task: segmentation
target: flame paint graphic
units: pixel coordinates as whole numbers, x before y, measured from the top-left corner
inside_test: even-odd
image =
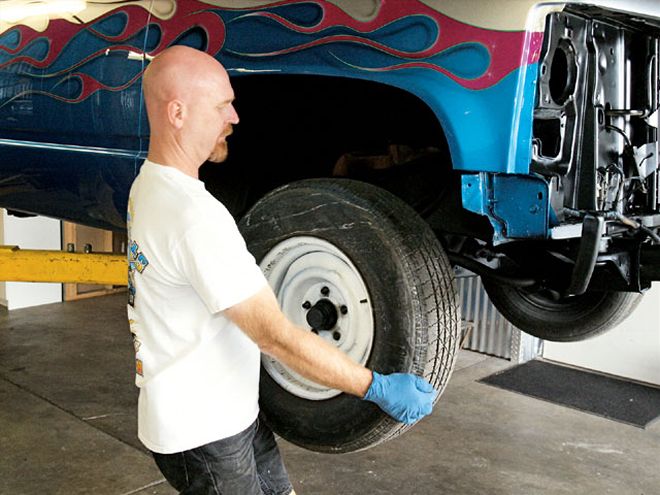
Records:
[[[194,30],[201,30],[206,40],[205,51],[222,59],[229,68],[237,66],[255,68],[274,67],[284,70],[295,65],[317,67],[323,64],[334,64],[335,73],[346,75],[346,71],[358,71],[363,74],[413,70],[428,70],[445,75],[466,89],[477,90],[489,88],[520,67],[538,61],[543,33],[507,32],[478,28],[452,19],[416,0],[399,1],[382,0],[378,12],[370,19],[356,19],[334,4],[320,0],[286,0],[265,5],[260,9],[218,8],[209,1],[186,0],[176,3],[176,14],[166,19],[150,15],[143,5],[117,3],[108,12],[85,24],[77,24],[68,19],[52,19],[43,33],[22,24],[0,34],[0,70],[9,70],[33,80],[52,81],[51,87],[29,88],[0,103],[0,108],[15,99],[31,94],[40,94],[68,103],[80,103],[98,91],[122,91],[138,81],[143,71],[142,63],[126,64],[133,69],[121,82],[103,82],[103,71],[94,70],[94,63],[106,56],[132,51],[142,54],[145,47],[145,28],[157,31],[158,39],[145,48],[152,55],[156,55]],[[110,34],[103,27],[110,21],[123,23],[121,29]],[[47,46],[43,54],[34,54],[39,46]],[[75,86],[79,90],[68,95],[64,90]]]
[[[228,37],[226,51],[242,58],[264,58],[285,56],[320,47],[334,47],[347,44],[360,46],[390,57],[390,63],[383,64],[383,57],[374,57],[379,66],[363,64],[364,52],[360,51],[354,58],[359,56],[360,60],[347,60],[327,50],[336,60],[354,69],[372,72],[386,72],[407,69],[426,69],[436,71],[446,75],[466,88],[477,90],[491,87],[520,66],[537,62],[540,55],[543,33],[529,33],[530,39],[526,44],[526,31],[510,32],[488,30],[471,26],[452,19],[416,0],[402,2],[383,0],[376,16],[368,22],[357,20],[335,5],[319,1],[286,1],[275,4],[281,12],[269,5],[268,9],[244,14],[227,21],[229,34],[234,29],[231,24],[248,24],[240,31],[251,32],[269,25],[280,27],[282,39],[286,39],[286,31],[312,39],[267,51],[232,50],[229,46],[232,37]],[[414,50],[400,50],[377,39],[387,33],[395,33],[400,40],[422,30],[433,31],[434,35],[425,46]],[[316,6],[319,12],[316,22],[306,25],[286,17],[284,8],[293,5]],[[468,75],[459,70],[460,63],[447,63],[458,51],[462,52],[463,62],[481,68]],[[525,54],[522,50],[527,44],[530,48]],[[389,36],[390,44],[394,36]]]
[[[12,65],[21,76],[37,79],[57,79],[49,90],[27,90],[15,95],[8,101],[2,102],[1,107],[15,99],[31,94],[40,94],[69,103],[79,103],[100,90],[121,91],[138,81],[143,71],[141,63],[130,64],[133,70],[122,84],[106,84],[90,71],[82,72],[83,68],[90,65],[94,61],[117,52],[126,57],[128,51],[143,54],[143,30],[148,26],[159,29],[159,40],[151,54],[156,54],[172,44],[193,28],[202,28],[208,41],[207,52],[215,54],[221,50],[224,39],[224,24],[219,14],[204,9],[207,5],[194,1],[179,2],[176,16],[166,20],[151,17],[144,8],[132,5],[120,6],[88,24],[75,24],[63,19],[52,19],[47,30],[42,33],[25,26],[18,26],[0,35],[0,70],[9,70]],[[99,26],[112,17],[116,20],[120,15],[124,20],[124,25],[118,34],[107,35]],[[81,88],[76,96],[64,96],[55,91],[74,79]],[[39,43],[46,44],[47,50],[43,57],[25,54]],[[14,38],[17,32],[19,37],[15,47],[6,46],[2,41]],[[89,45],[102,45],[89,53]],[[61,63],[64,59],[75,62]]]

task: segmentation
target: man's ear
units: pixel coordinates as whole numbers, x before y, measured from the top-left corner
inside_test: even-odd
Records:
[[[181,129],[186,115],[186,111],[184,103],[179,100],[173,100],[168,103],[167,108],[167,114],[169,122],[173,126],[177,129]]]

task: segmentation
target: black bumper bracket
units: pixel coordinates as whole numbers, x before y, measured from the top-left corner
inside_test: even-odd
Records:
[[[604,219],[593,215],[586,215],[583,220],[582,236],[575,265],[572,272],[571,282],[566,295],[580,295],[585,293],[588,287],[595,268],[605,224]]]

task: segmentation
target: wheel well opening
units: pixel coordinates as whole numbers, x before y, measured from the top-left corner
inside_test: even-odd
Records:
[[[267,192],[283,184],[306,178],[333,177],[349,177],[378,185],[396,194],[420,212],[429,208],[451,170],[450,154],[441,125],[429,107],[417,97],[403,90],[375,82],[333,77],[301,75],[258,75],[236,77],[232,81],[236,97],[235,106],[241,119],[229,141],[229,159],[221,164],[206,163],[199,172],[211,193],[223,201],[235,217],[239,217]]]

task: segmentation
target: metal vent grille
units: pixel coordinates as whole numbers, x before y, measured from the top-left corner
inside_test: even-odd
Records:
[[[490,301],[479,277],[467,272],[463,274],[457,272],[457,281],[464,323],[470,334],[466,336],[464,348],[521,363],[534,358],[541,354],[543,341],[524,333],[511,324],[501,315]]]

